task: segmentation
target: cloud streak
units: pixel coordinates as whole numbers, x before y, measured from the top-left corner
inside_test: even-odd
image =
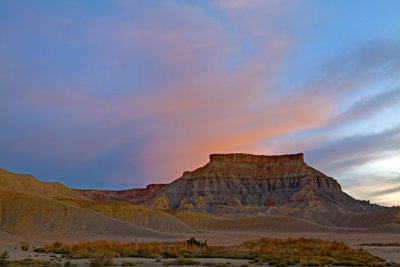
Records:
[[[396,186],[388,189],[383,190],[370,193],[369,196],[372,197],[384,195],[400,192],[400,186]]]
[[[396,127],[396,128],[382,132],[373,134],[352,136],[345,138],[325,143],[325,145],[313,150],[306,152],[310,160],[316,165],[323,166],[326,171],[336,171],[346,169],[354,166],[358,166],[379,158],[388,153],[397,153],[400,149],[400,127]]]

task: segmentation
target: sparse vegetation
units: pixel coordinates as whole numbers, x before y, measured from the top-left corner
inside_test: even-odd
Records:
[[[178,259],[173,261],[167,264],[170,265],[199,265],[202,264],[198,261],[196,261],[192,259],[184,258],[180,258]]]
[[[112,260],[114,256],[115,258],[115,254],[109,250],[98,250],[94,252],[90,258],[90,266],[93,267],[99,267],[108,266],[112,265]]]
[[[25,266],[36,267],[55,267],[55,265],[48,261],[46,261],[34,260],[30,258],[25,258],[27,259],[19,260],[12,260],[8,261],[6,260],[2,263],[0,263],[0,266],[13,267]]]
[[[251,263],[258,264],[266,263],[276,266],[283,266],[299,264],[305,266],[328,265],[345,265],[349,266],[362,265],[379,265],[385,262],[382,258],[376,257],[361,249],[353,249],[342,243],[325,241],[318,239],[308,239],[304,238],[296,239],[272,239],[264,238],[257,241],[246,241],[239,245],[223,246],[215,246],[209,245],[205,242],[200,242],[193,238],[183,242],[153,243],[149,243],[106,241],[80,242],[69,245],[56,242],[45,247],[36,250],[44,252],[62,253],[71,258],[89,258],[91,259],[100,258],[104,265],[90,265],[93,266],[105,266],[108,258],[117,257],[135,257],[160,258],[178,258],[177,262],[183,259],[198,258],[226,258],[249,259]],[[104,253],[97,257],[99,252]]]

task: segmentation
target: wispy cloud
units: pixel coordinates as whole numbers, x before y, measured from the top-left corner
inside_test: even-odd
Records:
[[[383,195],[387,195],[388,194],[400,192],[400,186],[397,186],[387,189],[373,192],[368,195],[371,197],[379,196]]]
[[[327,171],[337,171],[346,169],[364,164],[392,152],[397,153],[400,149],[400,126],[383,132],[373,134],[359,135],[352,136],[328,142],[316,149],[307,151],[308,159],[318,166],[324,166],[323,169]]]

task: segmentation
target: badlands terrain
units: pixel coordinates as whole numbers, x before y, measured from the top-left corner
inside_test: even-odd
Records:
[[[211,245],[230,245],[239,244],[246,240],[256,240],[262,237],[273,238],[318,238],[323,240],[343,242],[352,248],[359,248],[361,244],[374,243],[389,243],[394,244],[400,242],[400,207],[384,207],[354,198],[343,192],[338,181],[305,164],[303,154],[273,156],[242,154],[211,154],[208,164],[193,171],[184,172],[180,178],[168,184],[149,185],[143,189],[134,189],[118,191],[72,189],[60,183],[39,182],[34,176],[23,174],[16,174],[0,169],[0,253],[7,250],[13,260],[31,256],[43,259],[50,259],[48,253],[33,253],[33,247],[37,248],[56,241],[61,241],[66,244],[84,240],[115,240],[129,242],[167,242],[184,241],[192,237],[201,240],[206,240]],[[400,262],[400,248],[396,246],[362,246],[366,250],[391,262]],[[30,248],[26,251],[21,250],[20,245],[22,241],[28,243]],[[237,265],[248,264],[246,260],[230,261]],[[154,260],[144,259],[143,264],[156,264]],[[79,264],[88,263],[80,259]]]

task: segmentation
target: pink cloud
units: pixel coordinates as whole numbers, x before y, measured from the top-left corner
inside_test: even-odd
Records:
[[[193,169],[208,159],[208,154],[216,152],[236,152],[269,153],[257,145],[276,136],[317,126],[324,123],[330,116],[333,108],[332,94],[318,94],[306,89],[296,93],[277,94],[275,87],[283,63],[297,41],[291,34],[291,29],[276,31],[267,28],[276,20],[288,19],[285,8],[274,2],[269,10],[264,2],[260,3],[268,13],[252,12],[238,4],[233,12],[221,9],[229,26],[238,29],[238,36],[228,30],[216,19],[189,5],[166,4],[169,8],[152,10],[154,17],[141,23],[145,28],[106,20],[100,21],[87,33],[97,46],[92,49],[99,50],[101,58],[110,68],[123,69],[128,58],[142,52],[156,62],[177,71],[165,84],[141,93],[131,93],[117,99],[102,99],[89,91],[80,89],[79,85],[88,84],[95,88],[102,80],[101,76],[98,81],[78,80],[71,83],[71,89],[45,90],[45,94],[40,95],[33,91],[25,97],[33,105],[50,107],[70,112],[76,120],[94,122],[94,128],[71,146],[66,147],[66,158],[75,151],[83,151],[73,158],[78,161],[88,161],[104,151],[131,141],[141,135],[152,136],[141,146],[139,154],[133,155],[131,161],[139,163],[148,182],[165,182],[174,179],[185,170]],[[256,38],[255,50],[232,68],[226,68],[242,44],[243,38]],[[175,18],[186,23],[177,25],[170,21]],[[146,122],[139,125],[133,123],[141,120]],[[34,143],[37,138],[33,137],[30,143]],[[48,140],[54,133],[49,132]]]

